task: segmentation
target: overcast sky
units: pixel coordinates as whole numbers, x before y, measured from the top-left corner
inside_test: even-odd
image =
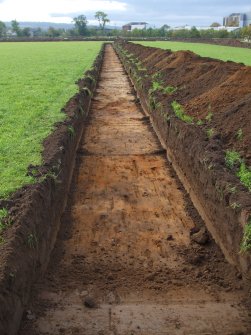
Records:
[[[112,25],[120,26],[131,21],[143,21],[157,27],[166,24],[173,26],[184,25],[186,24],[191,25],[204,26],[209,25],[214,21],[222,23],[222,17],[234,12],[242,12],[251,11],[251,0],[154,0],[135,0],[116,0],[112,1],[104,0],[0,0],[0,21],[10,21],[14,19],[18,21],[29,21],[60,22],[71,23],[73,17],[81,14],[85,14],[90,24],[95,23],[94,18],[94,13],[99,10],[104,11],[108,14]]]

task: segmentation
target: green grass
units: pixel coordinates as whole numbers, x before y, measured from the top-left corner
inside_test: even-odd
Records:
[[[226,150],[225,160],[227,167],[231,169],[237,164],[239,165],[241,162],[241,157],[239,153],[235,151],[228,150],[227,152]]]
[[[186,114],[185,114],[182,104],[181,106],[178,102],[174,101],[173,101],[171,105],[174,112],[177,117],[181,120],[187,123],[193,123],[194,120],[193,117],[190,116]]]
[[[247,167],[244,162],[242,162],[239,170],[237,174],[237,175],[242,183],[243,184],[248,188],[251,193],[251,168]]]
[[[229,169],[233,169],[234,167],[238,168],[238,170],[236,174],[237,176],[240,180],[242,184],[246,186],[249,190],[251,193],[251,168],[247,166],[239,153],[235,151],[232,151],[228,150],[227,152],[226,150],[225,159],[226,165]]]
[[[76,80],[83,76],[83,72],[91,67],[95,58],[101,47],[102,42],[64,42],[46,43],[0,43],[0,50],[0,198],[6,198],[17,189],[26,184],[33,182],[33,178],[26,175],[28,164],[41,165],[42,141],[53,131],[53,124],[64,119],[65,115],[59,111],[72,95],[77,92]]]
[[[249,220],[248,224],[245,225],[244,230],[244,234],[243,239],[241,245],[241,251],[244,252],[251,250],[251,220]]]
[[[218,59],[225,61],[229,60],[251,66],[251,49],[237,48],[224,46],[196,43],[178,42],[160,41],[149,41],[144,42],[137,42],[138,44],[165,49],[170,49],[173,51],[185,50],[189,50],[199,55],[204,57],[208,57]]]

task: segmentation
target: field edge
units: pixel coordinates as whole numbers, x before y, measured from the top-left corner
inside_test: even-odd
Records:
[[[78,80],[79,92],[70,99],[62,110],[67,116],[66,120],[56,124],[54,132],[46,138],[43,144],[43,166],[30,166],[27,171],[37,179],[36,183],[22,187],[8,200],[1,201],[0,207],[8,209],[8,221],[12,223],[3,235],[3,240],[0,247],[0,334],[12,335],[17,333],[24,309],[29,297],[31,287],[38,277],[42,275],[48,263],[50,254],[53,249],[60,223],[60,217],[65,208],[67,197],[75,162],[76,151],[85,125],[85,120],[88,114],[92,95],[95,90],[103,58],[104,48],[104,43],[90,70],[86,71],[83,78]]]

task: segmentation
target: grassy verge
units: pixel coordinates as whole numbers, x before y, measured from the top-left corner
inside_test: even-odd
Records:
[[[5,198],[22,186],[33,181],[32,177],[26,175],[28,164],[36,165],[41,164],[42,141],[53,131],[53,124],[64,119],[65,115],[60,110],[70,97],[77,92],[76,80],[82,76],[84,71],[91,67],[95,58],[101,47],[102,42],[76,42],[66,43],[62,42],[48,43],[0,43],[0,50],[0,125],[0,198]]]
[[[148,41],[144,42],[137,42],[137,43],[145,46],[149,46],[164,49],[170,49],[173,51],[185,50],[189,50],[199,55],[204,57],[208,57],[218,59],[225,61],[229,60],[251,66],[251,49],[240,48],[215,45],[197,43],[177,42],[161,41]]]

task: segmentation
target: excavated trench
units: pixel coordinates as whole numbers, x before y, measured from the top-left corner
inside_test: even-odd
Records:
[[[99,83],[92,104],[85,131],[77,153],[76,167],[68,200],[68,206],[62,218],[61,228],[46,275],[33,289],[31,302],[26,311],[19,335],[52,334],[119,335],[134,334],[154,335],[161,334],[181,334],[194,335],[211,334],[251,334],[250,316],[245,285],[239,273],[227,263],[212,239],[204,230],[203,225],[175,173],[151,126],[149,119],[144,113],[121,63],[111,45],[107,45]],[[190,233],[195,227],[204,233],[204,237],[197,243],[191,240]]]

